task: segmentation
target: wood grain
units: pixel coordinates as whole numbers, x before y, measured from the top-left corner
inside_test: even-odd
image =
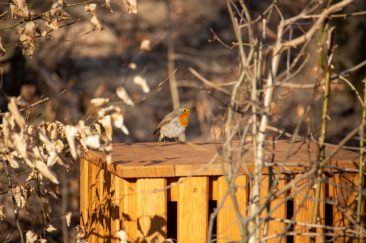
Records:
[[[89,216],[90,216],[88,220],[90,222],[89,225],[88,232],[89,236],[88,238],[88,242],[93,243],[97,242],[97,231],[96,227],[97,221],[97,206],[98,202],[96,194],[96,187],[97,189],[96,181],[97,173],[99,169],[100,168],[93,164],[89,164],[90,168],[88,175],[88,180],[89,200]]]
[[[167,190],[166,188],[167,184],[166,179],[153,179],[138,179],[136,184],[137,202],[137,215],[138,233],[137,235],[140,240],[147,242],[161,242],[166,239],[167,231]]]
[[[112,198],[111,219],[111,234],[114,240],[118,238],[117,233],[118,231],[122,229],[122,222],[123,202],[123,179],[120,178],[112,174],[111,175],[111,190]]]
[[[123,210],[120,211],[120,216],[122,221],[123,221],[122,225],[123,229],[127,234],[127,238],[128,242],[136,242],[137,238],[137,218],[136,214],[137,210],[136,191],[136,180],[124,180],[123,178],[123,190],[120,195],[120,198],[122,198],[123,206],[122,205]]]
[[[222,175],[222,162],[226,166],[225,161],[219,156],[215,156],[220,147],[219,144],[167,143],[138,143],[134,144],[115,144],[113,151],[113,163],[108,166],[108,170],[122,178],[133,178],[150,177],[154,178],[165,177],[202,176],[210,175],[213,176],[218,176]],[[292,145],[285,141],[276,141],[275,151],[269,144],[266,150],[266,157],[271,158],[274,154],[273,163],[273,171],[284,173],[301,173],[309,170],[313,164],[316,154],[317,148],[316,144],[311,143],[308,148],[308,144],[304,142],[297,142]],[[335,171],[335,167],[351,170],[357,170],[358,154],[345,150],[339,150],[336,155],[329,163],[325,165],[325,170]],[[105,162],[103,154],[98,152],[90,151],[84,155],[85,159],[99,166]],[[244,156],[242,163],[246,163],[249,172],[253,173],[253,162],[252,153],[248,152]],[[332,146],[327,146],[326,149],[328,153],[336,149]],[[235,155],[239,145],[237,141],[233,145]],[[242,174],[248,173],[243,168],[238,172]],[[248,151],[251,151],[250,144],[246,144]],[[268,174],[268,170],[264,169],[262,174]],[[233,161],[237,161],[234,155]]]
[[[234,241],[240,241],[241,237],[238,219],[235,212],[232,199],[228,191],[228,185],[224,176],[218,177],[218,189],[217,187],[218,200],[217,205],[221,204],[222,200],[225,200],[224,203],[217,216],[217,242],[222,243]],[[247,214],[245,213],[247,205],[248,198],[247,194],[248,190],[247,186],[247,177],[243,175],[236,177],[235,184],[235,196],[236,196],[242,218]]]
[[[294,230],[296,234],[294,238],[294,242],[310,242],[310,237],[308,233],[311,233],[309,225],[312,222],[312,214],[314,205],[315,195],[315,190],[312,186],[310,189],[307,183],[310,179],[306,179],[306,181],[302,181],[302,184],[297,185],[297,187],[293,189],[294,197],[294,211],[295,219],[298,223],[294,226]],[[321,188],[319,210],[319,214],[316,224],[321,225],[325,225],[325,184],[321,182]],[[315,232],[319,235],[316,238],[316,242],[324,242],[324,228],[317,228]],[[302,225],[307,223],[308,225]]]
[[[89,216],[88,211],[89,194],[88,185],[88,178],[89,164],[87,160],[81,159],[80,162],[80,225],[85,227],[87,230],[88,226],[88,220]]]
[[[333,225],[339,227],[347,227],[351,229],[351,224],[350,219],[355,219],[354,215],[352,215],[356,212],[357,204],[357,199],[358,191],[357,193],[358,178],[358,174],[354,173],[342,173],[334,175],[335,186],[334,188],[335,194],[333,210]],[[337,236],[334,237],[334,242],[351,242],[352,238],[347,235],[346,230],[335,230],[334,232]]]
[[[262,178],[260,196],[260,204],[263,205],[265,204],[265,208],[263,212],[262,210],[261,217],[263,219],[269,216],[271,218],[261,224],[261,235],[267,237],[271,237],[276,235],[276,237],[271,238],[266,241],[270,243],[281,242],[286,242],[286,237],[283,233],[285,232],[286,224],[283,222],[276,221],[273,219],[280,219],[285,220],[287,217],[287,204],[285,200],[285,195],[283,194],[274,199],[268,200],[269,193],[273,193],[277,191],[283,187],[286,183],[286,177],[279,175],[272,175],[271,177],[268,175],[264,175]],[[267,227],[267,232],[265,236],[265,227]],[[275,179],[277,179],[277,183],[275,185]]]
[[[179,186],[178,215],[178,242],[207,242],[208,214],[209,184],[208,177],[192,177],[190,178],[181,178],[181,183]]]

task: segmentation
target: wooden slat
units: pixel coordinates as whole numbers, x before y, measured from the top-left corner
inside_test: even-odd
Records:
[[[208,214],[209,184],[208,177],[192,177],[190,178],[181,178],[180,181],[182,182],[179,186],[178,214],[178,242],[206,242],[207,235],[208,221]]]
[[[85,227],[86,230],[88,227],[88,216],[89,218],[88,211],[89,206],[88,204],[89,200],[88,179],[88,174],[89,168],[88,161],[81,159],[80,162],[80,225]]]
[[[116,239],[118,238],[117,233],[118,231],[122,229],[122,218],[120,214],[122,214],[123,210],[123,196],[122,198],[123,192],[123,179],[111,174],[111,188],[112,200],[111,221],[111,234],[115,240]]]
[[[106,228],[104,222],[105,217],[107,217],[109,213],[105,209],[105,195],[106,193],[104,189],[104,180],[105,174],[104,169],[100,168],[98,168],[98,170],[96,180],[96,188],[97,204],[96,208],[97,216],[96,228],[97,232],[97,241],[99,242],[103,242],[106,234],[105,230]]]
[[[123,190],[120,195],[120,198],[122,198],[123,206],[122,205],[123,210],[124,211],[120,210],[120,218],[121,218],[123,222],[122,223],[123,229],[126,233],[128,242],[136,242],[137,238],[137,222],[136,213],[137,209],[136,192],[136,181],[134,180],[124,180],[123,178]]]
[[[166,188],[167,184],[166,179],[138,179],[136,184],[137,202],[137,209],[138,237],[141,241],[150,242],[161,242],[166,239],[167,231],[167,190]]]
[[[88,181],[89,199],[89,223],[90,221],[89,225],[88,234],[89,232],[88,242],[93,243],[97,241],[97,237],[96,235],[97,231],[96,227],[97,219],[97,213],[96,209],[98,201],[97,202],[96,191],[96,180],[98,168],[96,165],[90,164],[89,165]]]
[[[268,221],[261,224],[261,233],[262,237],[268,237],[270,238],[266,241],[270,243],[279,242],[286,242],[286,236],[282,235],[285,231],[286,225],[284,222],[280,222],[270,219]],[[285,220],[287,216],[287,205],[284,200],[286,195],[282,194],[276,198],[269,200],[266,204],[266,209],[261,213],[261,218],[266,218],[268,215],[272,218],[282,219]],[[269,194],[269,191],[273,193],[277,191],[287,184],[284,176],[276,175],[277,183],[278,184],[274,184],[275,179],[273,175],[270,180],[269,175],[263,175],[261,185],[260,204],[262,205],[266,202]],[[276,235],[276,237],[272,238],[273,235]],[[265,230],[266,226],[268,228]]]
[[[357,206],[357,197],[358,173],[339,173],[334,176],[335,183],[335,187],[334,189],[335,193],[334,197],[335,204],[333,208],[333,225],[337,227],[345,227],[355,229],[349,219],[354,219],[353,213],[356,211]],[[351,242],[352,238],[346,235],[346,230],[335,230],[334,233],[338,235],[334,237],[334,242]]]
[[[113,151],[113,163],[108,166],[108,170],[122,178],[165,177],[200,176],[218,176],[222,175],[222,157],[214,155],[218,152],[218,144],[151,143],[150,143],[139,143],[135,144],[115,144]],[[269,155],[275,154],[273,172],[302,173],[312,167],[312,164],[316,157],[318,147],[314,143],[309,144],[301,142],[296,142],[292,145],[285,141],[276,141],[275,151],[274,152],[270,143],[266,149],[266,153]],[[331,170],[335,171],[334,167],[341,168],[353,169],[357,170],[356,163],[359,154],[344,150],[337,151],[337,153],[326,166],[325,170]],[[95,164],[103,163],[104,157],[102,153],[90,151],[84,155],[87,160]],[[251,153],[245,155],[245,161],[240,161],[246,164],[247,171],[242,168],[239,172],[240,174],[253,173],[253,159]],[[234,156],[233,161],[237,161],[236,152],[239,146],[239,142],[233,142]],[[326,149],[329,154],[335,148],[331,146],[327,146]],[[245,145],[250,152],[251,143]],[[268,174],[268,170],[264,169],[262,174]],[[211,161],[209,165],[207,163]]]
[[[310,181],[307,179],[301,182],[303,184],[299,184],[293,189],[294,199],[294,209],[295,221],[298,223],[294,225],[294,230],[296,234],[294,238],[294,243],[299,243],[310,242],[310,236],[305,234],[310,233],[310,227],[302,224],[311,224],[312,220],[312,214],[314,205],[315,195],[315,188],[309,188],[309,185],[305,184]],[[325,223],[324,219],[325,215],[325,183],[321,183],[321,190],[318,219],[316,224],[320,225],[324,225]],[[317,228],[316,233],[320,234],[316,238],[316,242],[324,242],[324,230],[321,228]]]
[[[239,241],[241,238],[240,229],[235,210],[234,211],[232,199],[228,190],[228,186],[225,177],[220,176],[217,181],[218,186],[217,189],[217,195],[218,199],[217,204],[220,205],[224,199],[225,199],[219,212],[217,216],[217,242],[222,243],[232,241]],[[247,180],[246,176],[237,176],[235,182],[235,187],[236,193],[235,193],[242,217],[244,217],[248,198],[247,194],[248,190],[247,185]]]
[[[111,182],[110,173],[103,168],[98,168],[96,179],[96,196],[97,202],[96,206],[97,220],[96,226],[97,232],[97,242],[111,242],[111,221],[112,201],[111,186]]]

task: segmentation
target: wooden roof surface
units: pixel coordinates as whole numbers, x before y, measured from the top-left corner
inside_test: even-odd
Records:
[[[113,151],[113,162],[107,166],[109,171],[123,178],[160,177],[165,177],[211,175],[222,175],[222,168],[228,165],[220,154],[220,145],[212,143],[199,144],[185,143],[137,143],[133,144],[114,144]],[[275,172],[284,173],[300,173],[309,170],[315,161],[317,152],[317,145],[303,142],[295,142],[292,146],[289,142],[283,141],[277,141],[273,144],[268,144],[266,151],[266,165],[272,165]],[[332,172],[347,171],[356,172],[359,154],[342,149],[326,164],[325,169]],[[253,173],[253,160],[251,143],[244,145],[245,151],[243,154],[239,170],[241,174],[249,173]],[[92,151],[88,151],[82,158],[99,166],[105,165],[105,161],[103,153]],[[238,142],[234,142],[233,146],[234,150],[234,162],[238,161]],[[334,146],[327,146],[326,153],[329,154],[337,148]],[[267,173],[268,167],[263,170],[263,173]]]

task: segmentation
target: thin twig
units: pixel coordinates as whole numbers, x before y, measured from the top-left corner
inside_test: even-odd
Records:
[[[179,98],[179,94],[178,89],[175,72],[173,71],[177,68],[175,68],[175,63],[174,42],[173,29],[174,31],[173,22],[173,18],[172,14],[173,2],[168,0],[167,4],[168,10],[167,18],[168,23],[167,42],[167,57],[168,61],[167,65],[169,78],[170,90],[173,108],[177,108],[178,107],[180,103]]]
[[[341,76],[345,76],[356,71],[365,66],[366,66],[366,60],[363,61],[352,67],[348,69],[341,72],[342,73],[336,74],[331,76],[331,80],[333,80],[339,78]]]
[[[20,225],[19,218],[19,208],[16,201],[13,191],[13,186],[9,171],[7,164],[7,163],[4,159],[3,162],[4,166],[8,181],[8,193],[12,200],[14,207],[15,222],[19,233],[20,235],[21,242],[24,243],[24,238],[22,229]]]
[[[328,36],[321,41],[322,44],[326,42],[328,43],[327,49],[322,51],[320,54],[320,58],[321,62],[320,65],[324,71],[324,85],[323,102],[321,120],[321,125],[319,139],[319,149],[317,161],[319,165],[320,165],[320,161],[323,161],[326,155],[325,152],[325,140],[327,132],[329,101],[330,89],[331,66],[333,54],[332,52],[333,46],[333,35],[334,27],[330,28],[326,25],[323,29],[322,37],[324,37],[324,33],[328,33]],[[317,220],[319,212],[320,198],[322,184],[321,179],[323,172],[323,167],[321,166],[317,166],[316,180],[315,189],[315,198],[312,215],[312,223],[315,224]],[[311,242],[315,242],[315,238],[310,238]],[[326,60],[323,59],[326,58]]]
[[[24,108],[18,110],[20,111],[20,112],[31,109],[32,108],[45,102],[49,101],[49,98],[44,98],[40,100],[35,102],[36,103],[33,103]],[[7,113],[5,112],[1,113],[0,112],[0,117],[2,117]]]
[[[364,174],[364,149],[363,151],[364,145],[364,128],[366,121],[366,108],[364,105],[363,107],[363,111],[361,123],[360,136],[360,140],[359,144],[360,148],[359,169],[358,176],[358,191],[357,204],[356,221],[358,226],[360,226],[360,227],[357,231],[357,242],[358,242],[361,236],[361,232],[360,228],[362,228],[363,224],[361,218],[362,220],[363,209],[364,211],[363,196]],[[363,83],[364,83],[364,104],[366,101],[366,78]]]
[[[200,74],[194,69],[190,67],[188,70],[196,77],[205,84],[209,87],[210,87],[219,91],[227,95],[231,95],[230,92],[229,92],[225,89],[208,80]]]
[[[341,10],[348,5],[354,1],[355,0],[343,0],[325,9],[319,16],[319,17],[315,23],[305,34],[298,37],[289,41],[284,42],[283,45],[283,49],[292,48],[294,48],[302,44],[313,37],[315,34],[323,24],[326,19],[332,14]],[[286,22],[286,24],[290,24],[290,22]],[[276,51],[280,51],[282,50],[278,50]]]

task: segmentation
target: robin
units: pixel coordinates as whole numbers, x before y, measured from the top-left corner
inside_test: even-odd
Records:
[[[158,141],[159,142],[163,141],[164,138],[173,139],[178,139],[178,141],[183,142],[184,142],[184,132],[186,128],[188,125],[188,119],[190,114],[190,110],[184,106],[180,106],[165,116],[161,122],[159,123],[157,127],[153,133],[154,135],[159,129],[160,131],[160,135]]]

